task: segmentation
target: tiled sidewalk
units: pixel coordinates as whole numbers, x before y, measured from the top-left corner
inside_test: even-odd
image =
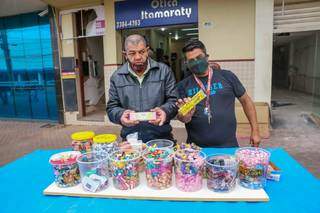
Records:
[[[114,133],[119,135],[120,129],[119,127],[97,126],[79,126],[49,125],[45,123],[33,122],[4,121],[0,121],[0,165],[3,165],[37,149],[57,149],[70,147],[71,140],[70,136],[72,132],[86,130],[92,130],[96,132],[96,134],[105,133]],[[320,148],[320,131],[306,130],[302,132],[295,129],[276,129],[271,132],[271,138],[267,140],[263,141],[262,147],[283,147],[287,151],[305,167],[316,176],[320,179],[320,156],[319,152]],[[185,129],[181,128],[176,128],[174,131],[175,138],[179,141],[185,141],[186,137]],[[240,141],[241,146],[247,145],[248,141]]]

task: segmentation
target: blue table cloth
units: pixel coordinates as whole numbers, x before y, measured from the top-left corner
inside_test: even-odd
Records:
[[[268,181],[265,189],[270,198],[270,202],[196,202],[174,201],[123,200],[119,199],[88,198],[57,196],[47,196],[43,195],[43,191],[47,186],[53,182],[53,174],[51,166],[48,162],[49,157],[53,154],[65,150],[49,150],[51,151],[39,150],[31,153],[15,161],[0,168],[0,192],[1,199],[0,212],[6,212],[10,213],[17,212],[120,212],[138,212],[142,213],[147,212],[209,212],[213,213],[222,212],[233,212],[237,213],[244,212],[269,212],[273,213],[278,212],[311,212],[320,213],[320,181],[305,169],[286,152],[282,149],[268,149],[271,153],[271,160],[282,169],[281,182]],[[234,153],[235,149],[230,148],[226,149],[211,149],[203,149],[207,154],[216,153]]]

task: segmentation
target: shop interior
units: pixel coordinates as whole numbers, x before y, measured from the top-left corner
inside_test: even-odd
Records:
[[[309,115],[311,111],[316,111],[315,107],[319,106],[320,94],[320,65],[319,61],[320,47],[319,43],[320,35],[320,31],[303,31],[301,32],[280,33],[274,35],[273,56],[272,91],[272,99],[271,103],[274,110],[274,117],[273,128],[293,128],[299,125],[299,127],[309,126],[310,117]]]
[[[192,39],[198,39],[198,28],[196,24],[186,25],[164,26],[152,28],[134,29],[122,30],[121,33],[123,42],[127,36],[136,33],[144,36],[146,39],[151,51],[150,57],[159,62],[162,62],[166,64],[171,68],[174,73],[175,77],[178,82],[188,75],[185,68],[184,62],[184,58],[182,53],[182,49],[186,41]]]
[[[99,8],[95,9],[81,10],[75,13],[76,22],[77,42],[77,55],[80,72],[80,87],[82,91],[82,98],[83,102],[82,104],[83,112],[80,120],[96,121],[104,121],[105,110],[106,106],[105,99],[104,76],[104,62],[103,39],[103,35],[98,35],[95,31],[95,24],[94,20],[98,18],[99,12]]]

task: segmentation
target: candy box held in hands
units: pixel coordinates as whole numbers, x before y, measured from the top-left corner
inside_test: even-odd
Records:
[[[135,113],[131,113],[129,114],[129,118],[130,120],[145,121],[156,120],[156,113],[154,112],[133,112]]]

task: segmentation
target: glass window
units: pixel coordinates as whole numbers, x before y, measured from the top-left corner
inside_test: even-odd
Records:
[[[48,16],[41,17],[34,13],[0,18],[0,110],[0,117],[11,117],[33,119],[41,119],[58,120],[55,86],[54,69],[51,41],[50,26]]]

